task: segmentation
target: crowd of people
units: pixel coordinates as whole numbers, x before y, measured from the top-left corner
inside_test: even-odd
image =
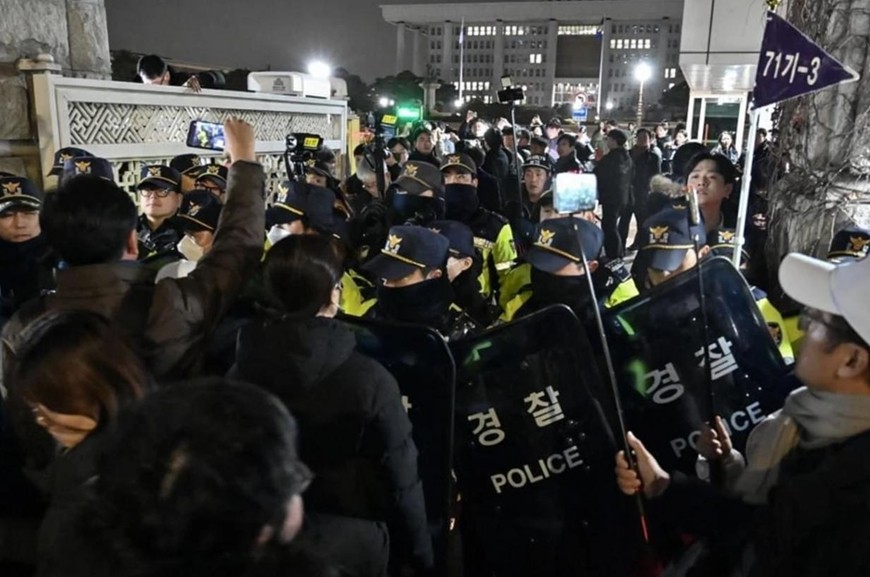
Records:
[[[704,459],[738,469],[730,486],[702,485],[662,470],[637,438],[630,437],[638,468],[617,457],[617,482],[626,495],[641,492],[689,533],[712,536],[715,552],[768,575],[855,575],[864,566],[861,536],[870,522],[866,458],[870,413],[870,320],[860,300],[868,275],[870,231],[850,227],[835,237],[827,263],[792,255],[778,269],[783,288],[806,310],[777,311],[763,293],[770,276],[764,259],[766,190],[780,166],[760,130],[748,243],[736,246],[736,199],[742,172],[732,137],[724,133],[713,152],[687,140],[683,127],[621,128],[613,120],[572,132],[557,118],[523,127],[469,116],[457,130],[421,121],[387,142],[384,163],[368,144],[354,150],[355,172],[342,182],[336,174],[336,156],[324,148],[304,161],[304,177],[268,190],[255,154],[253,128],[238,119],[225,122],[227,164],[208,163],[192,153],[143,168],[134,199],[116,184],[111,163],[78,148],[58,150],[51,174],[58,186],[47,193],[26,177],[4,174],[0,180],[0,317],[3,328],[3,404],[0,459],[0,564],[20,574],[62,575],[384,575],[427,574],[435,565],[412,429],[396,380],[382,365],[360,353],[347,322],[355,318],[432,327],[448,341],[460,340],[557,304],[567,305],[595,338],[594,311],[625,303],[715,256],[740,252],[743,272],[785,362],[792,363],[800,340],[795,373],[803,385],[753,435],[745,456],[732,453],[727,431],[716,421],[705,434]],[[554,210],[553,179],[565,172],[595,174],[599,209],[567,215]],[[687,188],[697,192],[702,222],[694,226],[688,217]],[[764,528],[738,544],[720,538],[737,527]]]

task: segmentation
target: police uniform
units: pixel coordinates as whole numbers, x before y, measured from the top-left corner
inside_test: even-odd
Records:
[[[445,190],[447,205],[447,219],[461,222],[470,228],[474,236],[474,245],[481,255],[483,264],[480,280],[482,293],[486,298],[496,294],[516,260],[517,253],[512,230],[506,218],[480,207],[476,192],[468,208],[476,207],[469,215],[460,210],[453,210],[454,204],[451,199],[452,185],[446,185]],[[451,168],[460,170],[473,176],[477,174],[477,168],[473,160],[466,154],[456,154],[446,156],[441,166],[442,173]]]
[[[453,302],[453,291],[444,269],[449,253],[449,242],[447,238],[423,226],[391,226],[386,244],[381,253],[368,262],[363,268],[380,280],[396,280],[404,278],[418,271],[433,269],[442,270],[442,276],[402,287],[387,287],[383,285],[378,287],[378,302],[370,310],[366,317],[376,320],[426,325],[439,331],[446,340],[456,340],[469,335],[482,328],[459,306]],[[417,298],[413,300],[406,298],[413,293]]]
[[[54,285],[53,271],[56,260],[43,234],[39,234],[34,237],[21,241],[0,239],[0,328],[21,305],[45,291],[52,289]],[[0,215],[5,216],[18,212],[31,213],[40,211],[45,193],[34,183],[26,178],[11,176],[0,178]]]
[[[592,280],[595,288],[598,306],[609,308],[636,296],[637,291],[620,260],[602,264],[599,258],[603,244],[603,233],[599,228],[585,219],[571,217],[547,220],[540,225],[538,238],[524,257],[527,263],[521,265],[512,272],[511,283],[524,283],[515,296],[505,304],[501,321],[506,322],[550,304],[557,304],[550,299],[540,302],[535,298],[532,271],[533,267],[545,273],[552,275],[570,263],[582,267],[581,246],[591,267],[598,266],[592,274]],[[581,286],[574,286],[571,290],[582,296],[589,294],[585,280],[581,283],[582,276],[575,276]],[[565,294],[559,302],[570,306],[578,304],[577,294]],[[574,224],[578,227],[581,239],[579,244]]]
[[[183,232],[174,216],[163,221],[158,228],[152,229],[146,214],[141,214],[137,222],[137,234],[139,245],[139,260],[157,265],[158,270],[169,260],[177,260],[180,256],[176,248],[183,236]],[[148,188],[166,191],[170,194],[180,194],[180,174],[170,167],[162,165],[143,166],[140,183],[136,186],[138,191]]]
[[[518,231],[519,237],[522,247],[527,249],[535,243],[536,239],[537,228],[540,218],[540,206],[539,202],[532,202],[529,198],[525,185],[523,182],[521,198],[522,208]],[[552,174],[553,168],[552,164],[547,156],[538,156],[534,155],[529,157],[523,165],[523,175],[528,168],[537,168],[545,170],[548,174],[548,178]],[[550,193],[550,188],[546,186],[539,199]]]
[[[316,230],[320,234],[333,236],[346,243],[347,239],[342,237],[340,225],[343,221],[333,211],[334,196],[332,191],[323,187],[295,181],[285,181],[280,184],[275,204],[266,211],[266,222],[268,227],[275,227],[301,220],[306,227]],[[350,316],[359,317],[365,315],[374,304],[374,287],[364,276],[353,270],[346,270],[342,277],[341,286],[342,290],[339,305],[343,313]],[[276,243],[278,237],[273,237],[266,240],[265,252],[270,249],[274,238]]]
[[[481,290],[481,278],[480,271],[483,265],[481,254],[475,246],[473,233],[468,226],[460,222],[447,220],[433,222],[428,226],[431,230],[447,238],[450,243],[449,257],[460,260],[468,258],[472,259],[472,266],[459,274],[450,282],[453,286],[455,295],[455,303],[463,309],[478,324],[485,327],[490,325],[500,316],[500,309],[492,300],[484,297]]]
[[[185,195],[176,219],[176,223],[183,233],[191,233],[200,231],[215,232],[221,214],[222,206],[220,202],[213,194],[206,190],[194,190]],[[182,243],[188,242],[193,243],[192,237],[186,234],[179,244],[179,250],[185,258],[165,265],[158,272],[155,278],[155,283],[165,278],[185,278],[196,269],[198,259],[187,253]]]

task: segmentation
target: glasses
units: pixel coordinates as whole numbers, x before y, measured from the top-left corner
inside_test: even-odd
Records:
[[[139,191],[140,195],[144,198],[149,198],[153,196],[160,198],[164,198],[168,197],[170,193],[175,192],[169,189],[154,189],[146,188]]]

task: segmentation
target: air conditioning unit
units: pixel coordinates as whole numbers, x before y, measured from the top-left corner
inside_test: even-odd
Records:
[[[329,99],[332,93],[330,79],[321,79],[299,72],[253,72],[248,74],[248,91],[295,96],[312,97]]]

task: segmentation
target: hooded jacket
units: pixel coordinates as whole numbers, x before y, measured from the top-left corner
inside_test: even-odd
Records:
[[[244,327],[239,335],[235,376],[263,387],[281,399],[297,419],[300,431],[300,456],[317,475],[305,496],[306,506],[315,512],[387,522],[395,551],[419,567],[431,567],[433,554],[429,536],[421,482],[417,468],[417,450],[411,435],[411,427],[396,381],[384,367],[356,351],[356,340],[349,328],[332,318],[264,320]]]

